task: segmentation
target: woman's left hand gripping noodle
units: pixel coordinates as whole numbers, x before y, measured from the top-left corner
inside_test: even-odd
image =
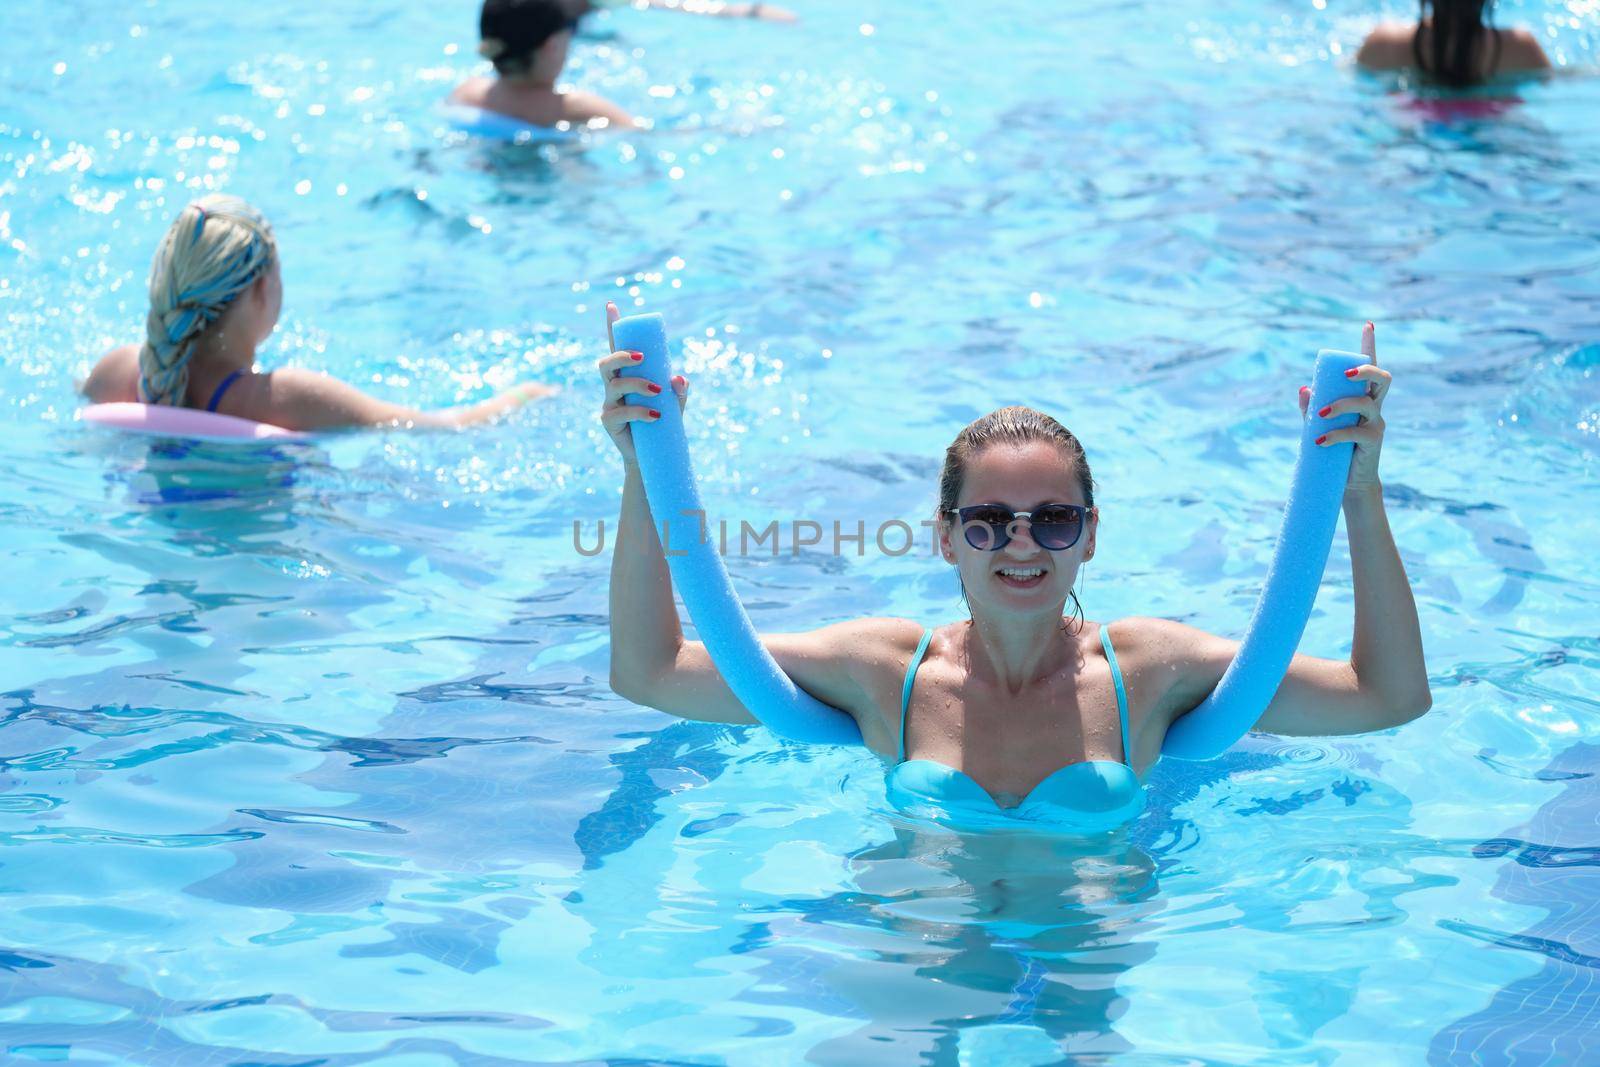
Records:
[[[627,394],[658,395],[663,391],[661,386],[633,374],[632,370],[643,357],[637,352],[616,350],[612,326],[621,317],[615,304],[608,302],[606,311],[609,354],[597,362],[605,390],[601,421],[623,458],[625,471],[635,472],[637,462],[629,424],[635,421],[652,420],[659,417],[659,411],[645,405],[628,405],[625,401]],[[670,382],[681,412],[687,406],[688,381],[683,375],[675,375]]]
[[[1346,491],[1379,487],[1379,459],[1386,426],[1382,416],[1382,404],[1391,384],[1391,374],[1377,365],[1374,323],[1366,322],[1362,335],[1361,352],[1371,360],[1368,365],[1349,372],[1347,376],[1367,382],[1367,395],[1339,399],[1317,413],[1322,417],[1356,413],[1360,417],[1357,425],[1331,431],[1318,438],[1317,445],[1324,447],[1350,441],[1355,445]],[[1303,415],[1307,414],[1310,391],[1307,386],[1300,389],[1300,406]]]

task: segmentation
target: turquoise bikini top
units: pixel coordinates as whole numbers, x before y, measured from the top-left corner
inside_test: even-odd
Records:
[[[1128,762],[1088,760],[1063,767],[1046,777],[1014,807],[1003,807],[981,786],[966,773],[930,759],[905,759],[906,716],[916,672],[932,637],[932,629],[926,630],[908,666],[902,692],[898,761],[888,774],[887,787],[890,802],[909,814],[961,825],[1015,826],[1019,822],[1075,833],[1094,833],[1112,830],[1140,814],[1146,794]],[[1128,713],[1124,684],[1106,626],[1100,628],[1101,642],[1110,665],[1120,719],[1123,756],[1128,757]]]

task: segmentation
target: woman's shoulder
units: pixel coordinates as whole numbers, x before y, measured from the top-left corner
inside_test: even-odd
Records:
[[[1356,56],[1356,63],[1372,69],[1397,69],[1410,66],[1414,64],[1413,43],[1418,26],[1413,22],[1389,21],[1380,24],[1370,31],[1360,47]]]
[[[92,403],[138,402],[139,345],[129,344],[112,349],[100,358],[80,387],[80,392]]]
[[[850,705],[870,748],[880,753],[893,751],[903,677],[926,628],[904,618],[872,617],[837,622],[805,633],[763,635],[764,643],[792,675],[798,666],[828,680],[840,692],[858,695]]]
[[[1167,643],[1183,639],[1191,634],[1203,632],[1185,623],[1169,618],[1141,616],[1128,616],[1098,623],[1100,630],[1106,631],[1114,644],[1120,649],[1124,645]]]
[[[291,430],[308,432],[385,424],[426,419],[424,414],[370,397],[359,389],[328,373],[297,367],[286,367],[267,372],[250,371],[241,375],[228,389],[225,412]]]
[[[446,104],[474,107],[483,107],[488,97],[490,88],[495,84],[493,79],[479,76],[468,78],[453,89],[446,99]]]
[[[912,620],[890,617],[869,617],[835,623],[806,634],[797,642],[776,638],[782,645],[801,644],[808,646],[811,654],[831,661],[844,671],[864,690],[875,694],[897,688],[927,628]]]
[[[1238,644],[1178,620],[1149,617],[1131,617],[1103,624],[1109,634],[1134,712],[1136,730],[1144,723],[1159,723],[1162,733],[1176,715],[1190,708],[1211,690],[1234,657]]]
[[[1551,68],[1551,64],[1538,39],[1531,31],[1520,27],[1500,31],[1501,47],[1500,67],[1501,71],[1538,70]]]
[[[568,90],[561,93],[562,119],[576,125],[585,125],[595,128],[633,129],[639,126],[638,121],[632,114],[613,102],[596,94],[578,90]]]
[[[841,647],[851,650],[851,659],[867,663],[898,661],[903,668],[905,658],[914,652],[924,633],[931,628],[909,619],[894,617],[867,617],[833,624],[819,631]]]
[[[1219,659],[1225,662],[1231,659],[1234,643],[1184,622],[1167,618],[1132,616],[1099,624],[1109,638],[1123,668],[1157,666],[1172,668],[1203,664]]]

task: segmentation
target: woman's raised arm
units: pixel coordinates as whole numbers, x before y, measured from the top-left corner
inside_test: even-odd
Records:
[[[1328,447],[1348,440],[1355,446],[1343,502],[1355,598],[1352,654],[1347,662],[1296,654],[1283,681],[1255,729],[1284,735],[1323,736],[1354,734],[1394,727],[1426,713],[1431,703],[1418,617],[1410,585],[1387,522],[1378,467],[1385,426],[1381,411],[1392,377],[1376,363],[1375,330],[1370,322],[1363,331],[1362,350],[1373,362],[1350,373],[1369,384],[1367,394],[1337,401],[1322,413],[1334,415],[1354,413],[1362,417],[1356,426],[1328,432],[1316,443]],[[1238,644],[1177,623],[1162,626],[1170,653],[1183,667],[1174,671],[1164,701],[1172,721],[1191,710],[1209,694],[1232,659]]]
[[[613,350],[597,364],[605,388],[601,420],[622,457],[625,478],[610,579],[610,684],[614,691],[631,701],[678,716],[703,721],[749,724],[757,721],[727,686],[701,642],[684,639],[668,565],[648,503],[629,424],[660,417],[656,407],[625,403],[628,394],[669,398],[663,386],[631,373],[641,359],[638,353]],[[864,618],[802,633],[762,635],[761,640],[783,671],[801,688],[823,702],[853,715],[870,747],[883,750],[886,735],[882,710],[883,680],[902,670],[921,630],[906,620]],[[672,400],[686,406],[689,383],[680,375],[671,381]],[[614,306],[608,305],[608,325],[618,317]]]

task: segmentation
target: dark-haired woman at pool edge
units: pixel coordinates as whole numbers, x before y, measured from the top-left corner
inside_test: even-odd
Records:
[[[808,693],[854,717],[869,748],[892,761],[888,793],[901,807],[993,816],[1003,812],[1088,832],[1113,828],[1139,812],[1143,802],[1142,778],[1156,761],[1169,726],[1208,696],[1233,658],[1237,644],[1176,621],[1137,617],[1101,622],[1084,619],[1072,589],[1080,566],[1095,555],[1099,514],[1087,455],[1076,438],[1052,418],[1029,408],[998,409],[963,429],[945,454],[936,519],[941,555],[959,574],[971,618],[927,629],[906,619],[868,617],[804,633],[763,635],[762,640],[783,670]],[[1366,325],[1361,348],[1372,361],[1354,372],[1369,392],[1331,404],[1331,413],[1360,415],[1359,424],[1326,434],[1321,444],[1355,443],[1343,501],[1355,590],[1353,650],[1347,662],[1297,655],[1256,729],[1311,737],[1356,734],[1397,726],[1423,714],[1432,704],[1412,592],[1387,523],[1377,466],[1385,427],[1380,411],[1392,378],[1376,364],[1374,327]],[[606,393],[601,418],[623,458],[625,483],[611,577],[611,686],[626,698],[685,718],[731,723],[755,722],[725,684],[701,643],[683,639],[665,558],[648,508],[629,424],[658,417],[649,406],[624,404],[625,393],[668,397],[662,386],[630,375],[634,354],[615,351],[598,362]],[[670,385],[680,404],[687,400],[687,382],[679,376]]]

